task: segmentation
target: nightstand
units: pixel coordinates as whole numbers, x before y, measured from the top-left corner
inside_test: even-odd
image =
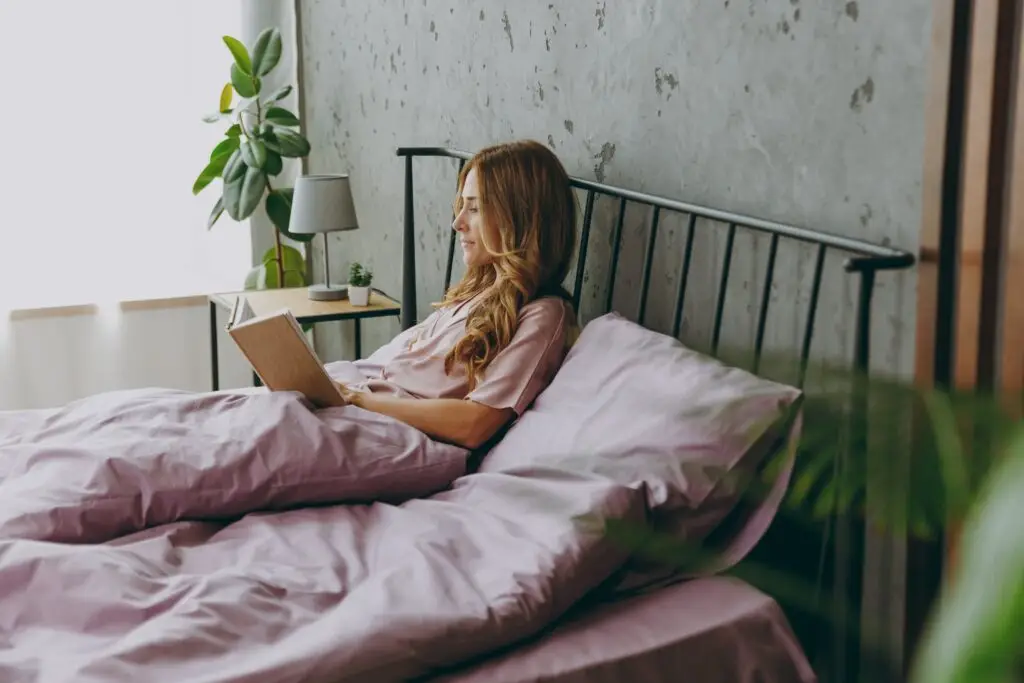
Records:
[[[354,323],[356,360],[361,357],[361,320],[401,315],[401,304],[378,290],[373,289],[367,306],[354,306],[347,299],[336,301],[315,301],[308,298],[306,287],[220,293],[208,295],[211,362],[211,384],[214,391],[219,390],[219,367],[217,309],[221,308],[230,313],[238,296],[245,296],[256,316],[283,309],[289,309],[300,324],[350,320]]]

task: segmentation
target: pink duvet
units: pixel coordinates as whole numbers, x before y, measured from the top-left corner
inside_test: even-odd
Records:
[[[439,491],[464,472],[467,451],[433,441],[404,423],[350,406],[313,412],[299,394],[259,391],[198,394],[172,390],[134,390],[96,395],[53,410],[0,413],[0,537],[74,542],[100,542],[144,528],[185,519],[231,519],[253,511],[353,501],[400,500]]]
[[[162,390],[103,394],[55,411],[0,414],[0,681],[47,683],[138,681],[177,683],[403,681],[519,641],[539,631],[624,564],[624,554],[595,531],[594,520],[643,516],[643,500],[636,490],[596,476],[534,467],[515,472],[462,475],[465,454],[382,417],[351,408],[314,413],[293,395],[257,393],[196,395]]]

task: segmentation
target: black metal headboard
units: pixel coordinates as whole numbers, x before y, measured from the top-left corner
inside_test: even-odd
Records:
[[[768,262],[757,322],[754,353],[755,372],[762,350],[778,244],[783,239],[817,246],[808,313],[804,324],[800,354],[801,370],[798,384],[802,385],[811,348],[826,253],[831,250],[847,255],[844,271],[859,275],[853,365],[860,372],[869,368],[872,297],[877,273],[881,271],[907,269],[915,264],[915,256],[905,250],[826,232],[770,221],[578,178],[571,177],[572,186],[587,193],[572,295],[578,309],[583,283],[596,197],[601,196],[619,199],[619,208],[612,238],[613,252],[608,273],[605,312],[612,308],[622,230],[627,204],[632,203],[652,208],[643,263],[638,305],[638,323],[644,324],[659,223],[662,211],[688,215],[687,236],[676,293],[672,335],[679,336],[698,219],[709,219],[707,227],[727,226],[724,257],[717,290],[711,346],[712,355],[718,350],[736,232],[741,229],[770,235]],[[402,312],[402,329],[414,325],[417,308],[416,241],[413,159],[419,157],[441,157],[459,160],[459,170],[472,155],[463,151],[437,147],[405,147],[397,149],[397,155],[405,158]],[[456,237],[452,230],[449,240],[444,285],[446,290],[451,283]]]
[[[626,206],[631,203],[650,207],[637,304],[637,323],[644,325],[659,227],[663,212],[687,216],[685,242],[676,288],[672,322],[672,336],[679,338],[696,233],[703,229],[726,231],[723,261],[717,278],[710,352],[714,355],[718,352],[736,234],[739,229],[769,236],[769,250],[754,335],[753,372],[757,372],[763,345],[772,284],[780,241],[810,245],[816,250],[807,314],[802,324],[798,386],[803,387],[814,334],[826,254],[832,252],[845,256],[843,271],[858,278],[852,365],[857,374],[869,372],[872,300],[878,272],[908,269],[915,264],[915,256],[905,250],[839,235],[756,218],[574,177],[570,178],[573,186],[586,194],[572,296],[578,311],[583,287],[596,198],[600,196],[618,200],[618,210],[611,237],[611,251],[602,313],[612,309]],[[862,523],[839,510],[822,531],[821,556],[807,563],[816,565],[817,579],[823,581],[824,556],[830,549],[833,560],[829,578],[834,596],[832,611],[835,620],[825,646],[835,681],[845,680],[857,656],[859,637],[844,626],[851,617],[845,599],[859,601]],[[435,147],[399,147],[397,155],[405,160],[402,313],[403,330],[416,323],[417,302],[416,235],[413,160],[418,157],[438,157],[459,160],[459,171],[472,155],[464,151]],[[855,416],[865,414],[863,403],[867,396],[851,395],[852,401],[861,406],[852,412],[850,432],[867,432],[867,425]],[[455,231],[450,231],[444,281],[445,291],[451,282],[456,239]],[[808,541],[793,539],[790,530],[782,530],[784,556]],[[838,452],[833,472],[836,479],[850,474],[846,455]],[[811,638],[820,644],[822,636],[816,633]]]

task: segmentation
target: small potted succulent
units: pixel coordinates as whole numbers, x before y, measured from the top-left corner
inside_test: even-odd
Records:
[[[349,298],[352,305],[357,306],[367,306],[369,302],[370,287],[373,277],[373,273],[358,262],[351,263],[348,287]]]

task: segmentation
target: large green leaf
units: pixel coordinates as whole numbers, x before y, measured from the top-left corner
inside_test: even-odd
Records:
[[[262,170],[267,160],[267,150],[265,144],[258,139],[251,139],[241,144],[242,157],[247,165],[252,168]]]
[[[285,85],[273,92],[263,103],[266,105],[279,101],[287,97],[291,93],[293,89],[291,85]]]
[[[238,221],[248,218],[253,212],[261,199],[266,188],[266,175],[261,171],[247,166],[243,163],[244,172],[229,180],[225,178],[223,195],[225,210],[232,219]]]
[[[223,155],[229,157],[235,150],[239,149],[240,143],[238,138],[229,136],[216,145],[209,156],[211,161],[217,157]]]
[[[252,73],[258,76],[263,76],[270,72],[279,62],[282,52],[282,38],[278,28],[267,28],[260,33],[255,42],[252,54]]]
[[[231,219],[236,221],[240,220],[240,216],[239,209],[242,189],[245,177],[245,171],[240,174],[235,174],[230,178],[225,174],[222,192],[223,206],[225,211]],[[243,162],[241,164],[242,168],[246,168]]]
[[[306,263],[304,255],[296,248],[286,244],[281,244],[282,258],[285,270],[294,270],[304,274],[306,270]],[[265,264],[276,264],[277,260],[277,251],[276,247],[270,247],[263,255],[261,262]]]
[[[242,72],[237,64],[232,64],[230,72],[231,78],[231,83],[240,96],[245,97],[253,97],[257,95],[259,91],[259,79]]]
[[[300,120],[291,112],[283,107],[272,106],[267,109],[265,116],[267,121],[275,125],[296,127],[300,125]]]
[[[266,212],[271,221],[282,234],[295,241],[303,243],[311,241],[315,235],[309,234],[294,234],[289,231],[293,192],[293,188],[280,188],[268,193],[265,203]]]
[[[264,264],[260,264],[251,268],[246,275],[244,282],[243,288],[248,291],[259,289],[260,281],[261,283],[262,274],[265,268]]]
[[[308,155],[311,148],[307,139],[299,133],[289,129],[274,126],[270,132],[265,133],[264,140],[268,148],[286,157],[296,158]]]
[[[239,124],[233,124],[225,131],[225,135],[229,137],[233,137],[237,138],[241,136],[241,128]]]
[[[241,190],[241,195],[239,201],[239,214],[242,220],[248,217],[253,213],[263,197],[266,187],[266,175],[260,170],[249,167],[246,171]]]
[[[217,199],[217,200],[212,209],[207,222],[207,230],[211,229],[224,212],[223,195]]]
[[[284,288],[306,286],[307,282],[302,273],[294,270],[284,270]],[[265,288],[279,288],[279,278],[276,265],[272,263],[270,264],[265,264],[264,271],[265,278],[264,282]]]
[[[222,175],[227,183],[242,179],[246,169],[246,165],[242,157],[240,149],[236,149],[230,156],[225,164]]]
[[[256,265],[247,273],[244,284],[245,290],[279,289],[279,277],[276,266],[276,259]],[[285,270],[284,275],[285,287],[301,287],[307,285],[307,281],[302,272],[295,270]]]
[[[232,90],[232,84],[229,83],[224,85],[221,92],[219,100],[219,111],[222,113],[226,113],[230,112],[233,93]]]
[[[1024,639],[1024,484],[1024,427],[1016,441],[993,470],[966,522],[961,539],[961,563],[943,595],[915,662],[912,683],[975,683],[985,681],[999,682],[1015,680],[1012,667],[1020,666]]]
[[[233,150],[222,150],[219,154],[213,155],[211,159],[204,168],[194,182],[192,189],[193,195],[197,195],[215,179],[220,176],[225,168],[228,161],[232,158]]]
[[[266,152],[267,156],[266,161],[263,167],[265,173],[269,176],[275,176],[279,174],[283,171],[283,162],[282,157],[277,153],[269,150]]]
[[[248,75],[253,75],[252,63],[247,49],[243,43],[235,38],[230,36],[223,36],[223,40],[230,51],[234,59],[234,63],[243,74]]]

